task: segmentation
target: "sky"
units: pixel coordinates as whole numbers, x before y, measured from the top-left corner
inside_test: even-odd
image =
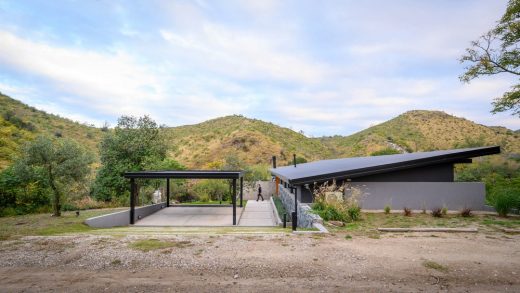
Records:
[[[491,101],[515,84],[511,76],[502,75],[477,79],[466,85],[457,79],[465,70],[458,60],[472,41],[492,28],[506,9],[507,0],[383,1],[269,1],[196,0],[192,1],[115,0],[77,1],[0,0],[0,92],[43,110],[84,123],[100,126],[106,121],[113,126],[121,115],[149,115],[159,123],[171,126],[197,123],[221,116],[236,114],[271,122],[312,136],[347,135],[392,118],[408,110],[439,110],[486,125],[501,125],[515,130],[520,128],[520,120],[509,113],[491,114]]]

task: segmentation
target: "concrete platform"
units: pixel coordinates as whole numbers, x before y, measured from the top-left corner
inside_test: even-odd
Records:
[[[157,212],[137,221],[133,226],[232,226],[233,214],[233,208],[228,206],[224,207],[196,207],[192,206],[188,207],[175,206],[162,209]],[[237,216],[237,224],[240,220],[240,216],[243,209],[237,206],[236,210]]]
[[[273,213],[271,204],[269,200],[260,201],[252,200],[248,200],[241,217],[239,222],[239,226],[275,226],[275,221],[273,217]]]

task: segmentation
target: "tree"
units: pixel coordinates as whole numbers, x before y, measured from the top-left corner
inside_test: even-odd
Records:
[[[15,164],[15,168],[18,172],[18,178],[24,179],[23,173],[28,172],[41,175],[52,192],[53,213],[56,217],[61,215],[61,202],[62,198],[73,184],[82,182],[90,172],[90,166],[93,162],[93,155],[85,150],[81,145],[70,139],[52,139],[41,136],[33,141],[26,144],[23,149],[21,157]]]
[[[92,191],[95,198],[108,201],[115,197],[120,197],[128,194],[128,183],[123,176],[124,172],[131,171],[140,171],[150,169],[156,166],[166,158],[167,144],[156,122],[147,116],[138,118],[130,116],[123,116],[118,119],[118,123],[113,132],[107,132],[103,140],[100,145],[100,157],[102,165],[97,174]]]
[[[466,48],[466,54],[460,58],[460,63],[468,63],[469,65],[465,67],[465,72],[458,78],[463,82],[469,83],[473,79],[483,76],[505,73],[515,76],[520,76],[520,49],[517,44],[520,38],[520,0],[510,0],[506,11],[500,20],[494,28],[482,36],[476,41],[471,42],[471,48]],[[504,112],[509,110],[513,112],[512,114],[520,117],[520,83],[512,86],[510,91],[505,92],[502,96],[494,99],[492,113]]]

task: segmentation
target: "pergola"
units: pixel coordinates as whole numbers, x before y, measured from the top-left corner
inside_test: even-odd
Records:
[[[231,171],[209,170],[176,170],[172,171],[148,171],[126,172],[123,177],[130,179],[130,224],[134,224],[135,220],[135,200],[137,192],[137,186],[134,179],[166,179],[166,204],[168,208],[170,205],[170,179],[232,179],[232,196],[233,218],[233,225],[236,225],[236,198],[237,180],[240,180],[240,207],[243,207],[243,179],[245,172],[243,171]]]

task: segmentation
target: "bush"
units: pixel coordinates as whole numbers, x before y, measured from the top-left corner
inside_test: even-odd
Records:
[[[433,217],[441,218],[443,216],[442,209],[440,208],[433,208],[431,213]]]
[[[447,207],[443,207],[441,211],[443,216],[446,216],[448,211]]]
[[[361,213],[361,209],[357,200],[359,189],[352,187],[346,188],[346,184],[338,185],[337,186],[334,180],[331,185],[327,182],[314,188],[315,202],[313,206],[313,211],[327,221],[340,221],[344,222],[351,221],[356,221],[360,219]],[[344,194],[345,191],[348,191],[350,195],[346,199],[340,198],[341,199],[327,198],[327,194],[340,192],[339,193]]]
[[[391,210],[391,207],[388,205],[387,204],[384,208],[384,212],[385,214],[389,214]]]
[[[488,200],[490,204],[494,207],[498,214],[503,217],[507,216],[507,214],[511,212],[512,209],[520,207],[520,192],[519,188],[515,185],[511,184],[496,184],[498,185],[494,188],[492,190]]]
[[[361,209],[360,207],[356,205],[352,205],[347,208],[347,212],[348,216],[351,221],[356,221],[360,219],[361,213]]]
[[[472,216],[471,209],[467,208],[465,208],[460,211],[460,215],[463,217],[470,217]]]
[[[412,210],[409,208],[405,207],[403,208],[404,216],[411,216],[412,214]]]

